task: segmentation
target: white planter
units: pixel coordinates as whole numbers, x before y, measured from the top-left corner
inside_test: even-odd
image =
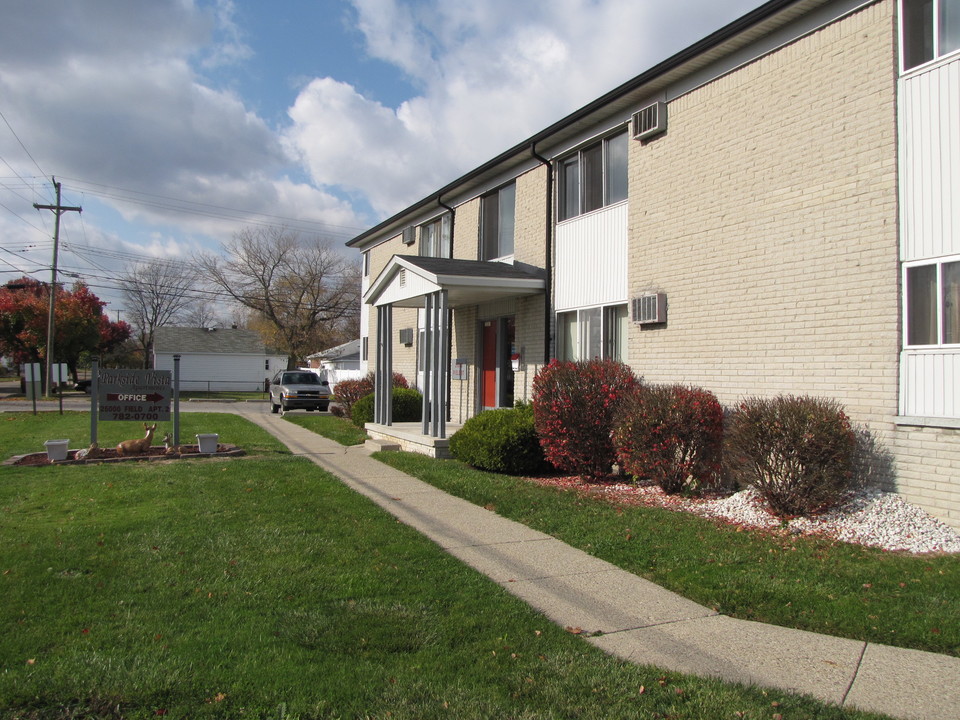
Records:
[[[218,434],[196,434],[200,453],[216,453],[217,451],[219,436]]]
[[[44,443],[47,453],[48,459],[51,461],[61,461],[67,458],[69,439],[58,439],[56,440],[49,440]]]

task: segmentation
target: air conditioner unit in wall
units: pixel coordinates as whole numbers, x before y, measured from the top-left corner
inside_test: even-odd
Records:
[[[665,293],[651,293],[632,298],[631,305],[631,320],[635,323],[643,325],[665,323],[667,318],[667,297]]]
[[[404,229],[402,235],[402,242],[406,245],[414,245],[416,238],[416,227],[411,226]]]
[[[633,114],[632,119],[632,132],[634,140],[642,140],[664,132],[666,128],[666,103],[658,101],[645,107]]]
[[[399,330],[399,341],[401,345],[409,346],[413,344],[413,328],[407,328]]]

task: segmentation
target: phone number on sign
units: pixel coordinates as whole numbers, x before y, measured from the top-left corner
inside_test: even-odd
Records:
[[[162,415],[159,413],[143,413],[130,412],[126,413],[101,413],[99,420],[132,421],[163,420],[169,420],[169,414]]]

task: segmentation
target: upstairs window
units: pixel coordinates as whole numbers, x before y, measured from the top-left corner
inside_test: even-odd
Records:
[[[906,303],[906,345],[916,347],[929,346],[960,345],[960,259],[908,266],[905,271]]]
[[[960,49],[960,0],[902,0],[901,23],[901,37],[903,64],[903,69],[907,70]]]
[[[628,142],[627,132],[623,131],[584,148],[575,154],[560,161],[558,168],[558,219],[562,221],[625,200],[627,196],[627,164]]]
[[[442,216],[420,226],[420,242],[419,255],[428,257],[451,258],[451,215],[447,213]]]
[[[511,183],[495,191],[486,195],[481,198],[481,260],[489,260],[508,256],[514,254],[515,209],[516,183]]]

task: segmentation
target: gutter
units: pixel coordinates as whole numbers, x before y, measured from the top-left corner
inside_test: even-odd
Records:
[[[552,322],[552,263],[553,241],[553,191],[554,177],[552,164],[548,159],[540,155],[536,149],[536,140],[531,144],[530,151],[532,156],[546,167],[547,175],[546,210],[545,239],[545,264],[546,276],[545,280],[544,337],[544,347],[543,364],[546,365],[551,359],[552,338],[551,332]]]

